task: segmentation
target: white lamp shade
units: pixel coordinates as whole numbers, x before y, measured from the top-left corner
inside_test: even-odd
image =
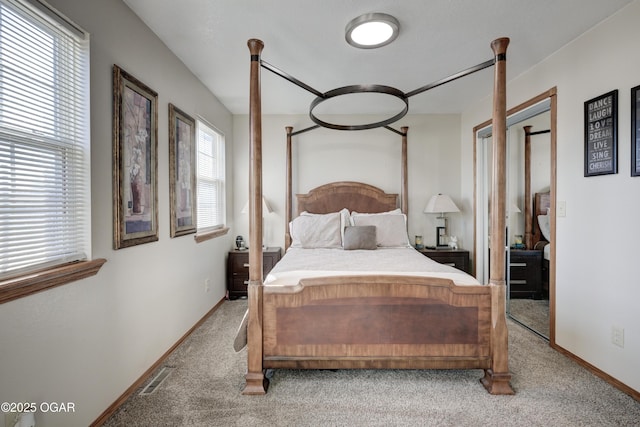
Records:
[[[262,205],[263,215],[267,213],[272,213],[274,212],[267,200],[263,197],[262,200]],[[247,214],[249,211],[249,201],[247,201],[245,205],[241,211],[242,214]]]
[[[460,212],[459,208],[455,204],[448,195],[438,194],[431,197],[428,202],[424,209],[424,213],[439,213]]]

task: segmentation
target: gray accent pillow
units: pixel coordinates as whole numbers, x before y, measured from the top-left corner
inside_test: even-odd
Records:
[[[343,248],[346,250],[352,250],[361,249],[372,250],[377,248],[376,233],[376,226],[366,225],[368,226],[351,226],[345,228],[344,233]]]

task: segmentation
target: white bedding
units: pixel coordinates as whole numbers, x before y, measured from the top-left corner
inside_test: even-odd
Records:
[[[296,285],[301,278],[367,274],[376,275],[405,275],[435,277],[451,279],[456,285],[481,285],[474,277],[455,268],[441,264],[427,257],[410,247],[396,248],[380,248],[373,250],[348,250],[323,248],[307,249],[291,247],[266,277],[264,284],[268,286],[289,286]]]

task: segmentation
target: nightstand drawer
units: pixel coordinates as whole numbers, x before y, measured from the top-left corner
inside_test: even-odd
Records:
[[[248,277],[249,259],[248,253],[241,253],[230,257],[229,261],[231,265],[230,267],[233,275],[244,274]]]
[[[246,297],[249,278],[249,251],[234,251],[229,252],[227,263],[227,291],[229,299],[234,299],[240,297]],[[281,258],[281,248],[267,248],[263,250],[263,278],[267,275],[275,265]]]
[[[231,288],[229,289],[230,293],[232,290],[234,294],[244,293],[246,296],[248,285],[248,276],[245,278],[234,277],[232,281]]]
[[[510,265],[511,268],[510,273],[510,277],[513,283],[514,280],[522,280],[526,281],[528,275],[530,275],[531,268],[533,268],[531,264],[527,264],[526,262],[511,262]]]

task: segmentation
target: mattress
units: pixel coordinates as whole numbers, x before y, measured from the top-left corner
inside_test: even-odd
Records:
[[[267,276],[264,281],[265,286],[294,286],[303,278],[370,274],[370,275],[403,275],[444,278],[452,280],[456,285],[481,285],[474,277],[453,267],[438,263],[410,247],[394,248],[380,248],[373,250],[344,250],[340,248],[323,248],[307,249],[291,247]]]

